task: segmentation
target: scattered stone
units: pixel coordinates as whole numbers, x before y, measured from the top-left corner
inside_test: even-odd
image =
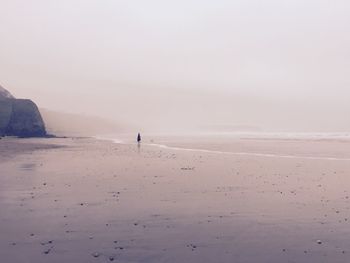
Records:
[[[96,258],[100,257],[101,254],[97,252],[93,253],[92,256]]]
[[[114,261],[116,259],[114,257],[110,256],[109,259],[110,261]]]
[[[322,241],[321,240],[317,240],[317,244],[322,244]]]
[[[188,245],[186,246],[191,249],[193,252],[197,247],[197,246],[193,244]]]
[[[191,171],[195,170],[195,167],[182,167],[181,170],[186,171]]]
[[[51,251],[53,247],[50,247],[50,248],[44,251],[43,254],[48,255]]]

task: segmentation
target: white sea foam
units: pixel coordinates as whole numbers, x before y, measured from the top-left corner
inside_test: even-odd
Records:
[[[149,143],[143,143],[142,145],[176,151],[182,151],[199,152],[211,154],[219,154],[241,156],[253,156],[258,157],[277,158],[300,159],[320,160],[341,161],[350,161],[350,158],[343,158],[328,156],[309,156],[299,155],[279,154],[269,153],[247,152],[241,152],[223,151],[206,149],[196,148],[191,148],[170,146],[165,144]],[[347,140],[350,139],[350,134],[346,133],[327,133],[329,134],[321,133],[238,133],[232,134],[226,134],[226,136],[232,136],[236,138],[279,139],[306,139],[310,140],[331,139],[343,139]],[[136,142],[132,142],[127,140],[123,140],[119,138],[111,137],[103,137],[95,137],[98,139],[109,140],[115,143],[120,144],[136,144]]]
[[[296,155],[276,154],[257,153],[251,152],[234,152],[222,151],[214,150],[200,149],[190,148],[174,147],[160,144],[156,144],[152,143],[153,144],[144,144],[150,146],[155,146],[161,148],[172,150],[181,151],[186,151],[199,152],[215,154],[235,155],[240,156],[251,156],[262,157],[279,158],[300,159],[322,160],[333,160],[346,161],[350,161],[350,158],[325,157],[324,156],[320,157],[321,156],[300,156]]]

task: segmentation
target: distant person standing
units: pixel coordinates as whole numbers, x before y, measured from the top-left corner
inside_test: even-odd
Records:
[[[141,143],[141,137],[140,133],[138,133],[137,140],[138,143]]]

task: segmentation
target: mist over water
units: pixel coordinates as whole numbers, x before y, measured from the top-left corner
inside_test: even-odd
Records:
[[[0,43],[0,83],[17,97],[33,99],[41,108],[108,119],[136,131],[173,133],[204,132],[233,132],[237,131],[266,132],[350,132],[349,114],[350,56],[350,27],[350,5],[348,1],[255,0],[225,1],[200,1],[196,0],[171,2],[155,0],[147,1],[64,1],[54,2],[42,0],[27,1],[13,0],[1,0],[0,32],[3,37]]]

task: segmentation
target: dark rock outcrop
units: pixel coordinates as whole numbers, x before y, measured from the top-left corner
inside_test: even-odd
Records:
[[[2,98],[15,99],[15,97],[8,91],[2,87],[0,85],[0,98]]]
[[[35,103],[30,100],[26,99],[15,99],[8,91],[1,87],[0,88],[0,135],[3,136],[33,137],[43,137],[47,135],[44,122],[38,109]]]

